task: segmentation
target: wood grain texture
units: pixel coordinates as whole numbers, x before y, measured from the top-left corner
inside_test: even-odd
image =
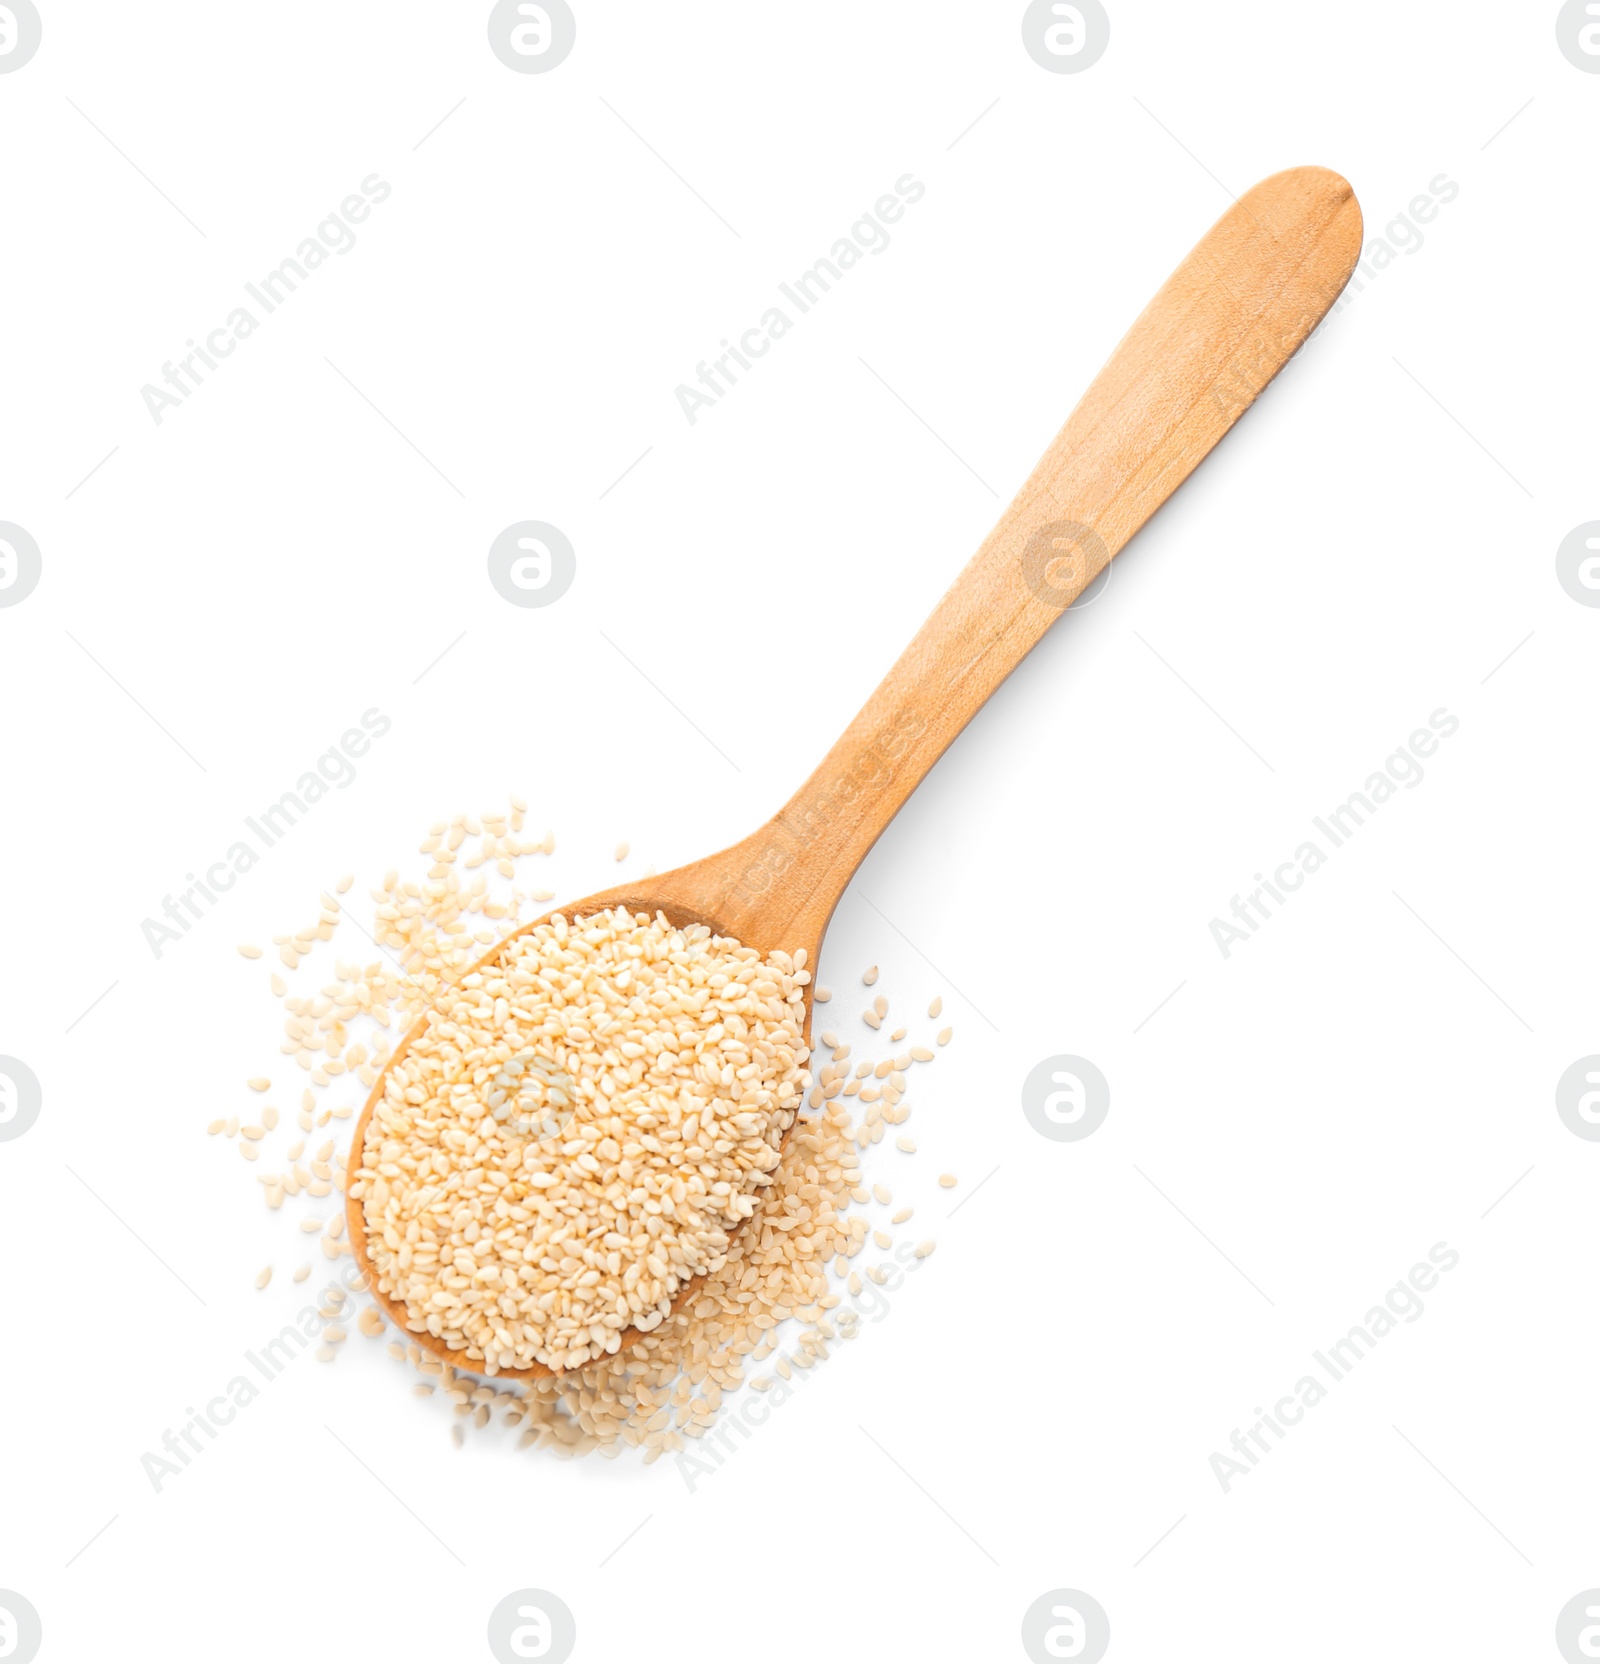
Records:
[[[1303,343],[1347,283],[1362,245],[1362,216],[1349,183],[1329,170],[1307,166],[1272,175],[1240,198],[1197,244],[1135,321],[997,524],[847,730],[782,811],[740,844],[657,877],[608,890],[561,910],[569,915],[620,905],[665,915],[674,923],[702,922],[761,951],[806,949],[813,967],[832,911],[861,861],[938,758],[1065,609],[1199,464]],[[355,1256],[370,1276],[362,1208],[353,1199],[346,1208]],[[483,1368],[425,1334],[416,1341],[462,1369]],[[352,1149],[353,1163],[384,1084],[380,1078],[360,1118]],[[403,1330],[405,1312],[377,1290],[373,1292]],[[394,1055],[398,1061],[419,1029],[414,1029]]]

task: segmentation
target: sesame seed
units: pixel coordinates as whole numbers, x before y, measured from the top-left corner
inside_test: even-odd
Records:
[[[261,957],[263,951],[260,946],[253,944],[239,944],[238,951],[242,956],[253,960]]]
[[[907,1154],[915,1153],[917,1144],[908,1136],[901,1136],[896,1141],[896,1148]]]
[[[953,1029],[947,1026],[939,1031],[936,1037],[937,1044],[941,1047],[949,1043],[953,1033]]]
[[[935,1019],[942,1013],[942,996],[936,996],[932,1001],[928,1007],[927,1014],[930,1019]]]
[[[938,1182],[941,1187],[946,1189],[953,1188],[957,1185],[958,1181],[957,1177],[953,1174],[949,1173],[943,1173],[939,1175]]]
[[[877,982],[879,975],[879,969],[875,964],[867,969],[863,974],[862,981],[864,985],[871,986]]]
[[[264,1290],[272,1279],[272,1267],[269,1265],[261,1269],[257,1274],[255,1280],[255,1287],[259,1290]]]

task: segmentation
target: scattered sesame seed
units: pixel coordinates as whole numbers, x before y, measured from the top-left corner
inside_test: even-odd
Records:
[[[941,1187],[946,1189],[953,1188],[957,1185],[958,1179],[954,1174],[946,1172],[939,1175],[938,1183]]]
[[[255,1287],[259,1290],[265,1289],[272,1279],[272,1269],[270,1265],[261,1269],[257,1274],[255,1280]]]
[[[253,944],[239,944],[238,951],[242,956],[253,960],[261,957],[263,951],[260,946]]]

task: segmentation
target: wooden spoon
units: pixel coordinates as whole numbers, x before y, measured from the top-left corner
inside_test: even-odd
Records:
[[[1302,344],[1346,284],[1361,248],[1363,218],[1349,183],[1328,169],[1301,167],[1272,175],[1234,203],[1181,263],[1127,333],[1001,519],[848,729],[786,806],[746,840],[690,865],[604,891],[559,910],[570,917],[621,906],[684,925],[699,922],[762,952],[805,949],[813,969],[830,916],[861,861],[942,753],[1066,608],[1197,466]],[[368,1253],[363,1206],[352,1197],[346,1209],[354,1254],[388,1316],[420,1345],[460,1369],[486,1374],[485,1364],[409,1327],[404,1307],[381,1292]],[[357,1171],[370,1117],[385,1088],[381,1077],[364,1107],[352,1145],[351,1172]],[[428,1021],[424,1015],[389,1060],[398,1063]],[[536,1366],[497,1372],[526,1379],[555,1373]],[[697,1289],[698,1278],[679,1291],[674,1310]],[[474,968],[498,959],[498,944]]]

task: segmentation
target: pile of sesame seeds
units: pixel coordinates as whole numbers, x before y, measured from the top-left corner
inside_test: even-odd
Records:
[[[627,1331],[657,1328],[685,1283],[722,1267],[732,1235],[754,1213],[809,1080],[803,1039],[805,952],[762,955],[699,924],[678,930],[664,918],[619,909],[569,921],[562,913],[513,938],[492,963],[453,984],[429,1012],[428,1026],[390,1066],[349,1193],[361,1203],[379,1291],[404,1304],[410,1328],[503,1371],[539,1364],[566,1371],[618,1350]]]
[[[744,1193],[751,1217],[707,1263],[709,1272],[677,1313],[662,1314],[625,1344],[605,1345],[558,1376],[526,1383],[456,1370],[386,1322],[353,1262],[303,1315],[308,1329],[322,1325],[317,1357],[333,1362],[350,1332],[389,1340],[389,1355],[419,1373],[418,1394],[449,1403],[455,1442],[495,1419],[520,1430],[519,1443],[566,1456],[640,1449],[646,1462],[687,1450],[715,1426],[727,1396],[742,1387],[777,1395],[861,1332],[857,1304],[933,1253],[934,1242],[899,1231],[914,1215],[888,1184],[863,1179],[863,1152],[911,1116],[908,1079],[952,1039],[949,1027],[914,1036],[876,993],[859,1016],[866,1029],[888,1039],[887,1056],[856,1060],[842,1020],[822,1031],[808,1060],[796,1043],[782,1112],[797,1117],[773,1165]],[[435,823],[420,848],[432,861],[422,880],[403,880],[392,870],[372,893],[376,908],[371,937],[381,956],[365,964],[341,961],[317,993],[300,992],[274,970],[270,987],[286,1013],[280,1052],[306,1076],[296,1120],[302,1135],[350,1118],[360,1102],[323,1102],[376,1082],[396,1042],[422,1013],[443,1011],[461,994],[480,1004],[486,989],[464,986],[472,965],[555,898],[551,888],[524,888],[523,861],[554,855],[554,837],[523,838],[525,806],[515,797],[510,810]],[[362,1160],[326,1138],[308,1156],[305,1136],[276,1158],[276,1110],[212,1122],[254,1162],[269,1209],[306,1195],[301,1228],[333,1262],[351,1254],[341,1206],[326,1218],[317,1201],[361,1184]],[[362,929],[335,895],[323,894],[316,926],[274,941],[285,970],[306,977],[312,956],[344,923]],[[838,1008],[829,989],[817,987],[814,1030]],[[779,1003],[800,992],[805,966],[766,968],[792,981]],[[271,1095],[270,1080],[255,1075],[249,1090]],[[894,1147],[909,1157],[916,1143],[901,1134]],[[865,989],[879,981],[874,966],[861,977]],[[273,1270],[266,1266],[255,1283],[269,1288]],[[942,1014],[937,998],[927,1009],[930,1024]],[[873,1207],[886,1210],[879,1225],[866,1215]],[[296,1283],[311,1276],[305,1263],[293,1273]]]

